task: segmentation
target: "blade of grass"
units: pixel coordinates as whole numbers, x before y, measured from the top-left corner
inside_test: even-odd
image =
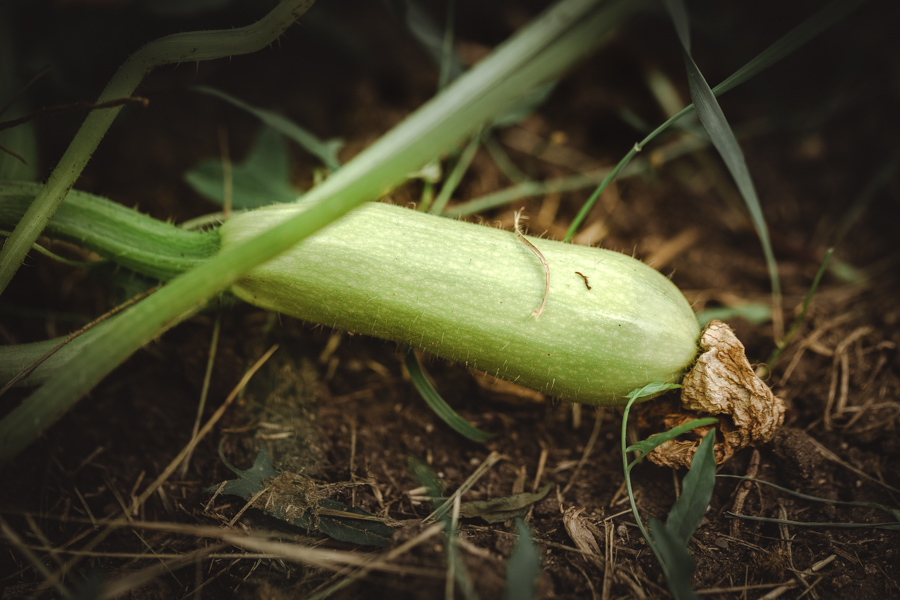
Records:
[[[460,154],[457,161],[449,175],[444,182],[439,193],[430,209],[431,214],[441,214],[458,186],[469,167],[481,143],[481,135],[477,135],[472,138],[464,149]]]
[[[439,501],[443,495],[443,490],[439,479],[428,465],[418,459],[413,459],[410,464],[410,469],[420,484],[426,488],[431,499],[434,510],[431,516],[435,516],[443,509],[440,515],[436,517],[444,531],[444,535],[447,559],[447,575],[445,583],[445,599],[450,600],[454,598],[453,588],[455,583],[459,584],[464,596],[469,600],[476,599],[474,587],[466,569],[457,542],[457,532],[460,502],[460,493],[455,494],[443,504]],[[430,517],[425,519],[423,523],[429,522]]]
[[[266,262],[366,201],[376,199],[441,153],[449,151],[515,100],[523,90],[531,89],[567,69],[602,41],[603,35],[643,7],[643,2],[623,1],[601,3],[594,0],[564,0],[544,13],[427,104],[306,195],[311,208],[261,234],[219,254],[171,282],[150,297],[116,317],[112,335],[102,336],[103,344],[94,344],[61,368],[54,376],[0,421],[0,464],[14,457],[104,377],[139,348],[194,313],[213,297],[255,266]]]
[[[847,522],[843,523],[837,522],[808,522],[755,516],[738,514],[727,511],[725,513],[726,518],[736,518],[753,521],[777,524],[781,524],[804,527],[820,527],[833,528],[856,529],[871,529],[900,530],[900,523],[889,522],[873,523],[869,523]]]
[[[167,36],[150,43],[131,55],[119,69],[97,100],[98,104],[114,99],[131,96],[137,86],[150,71],[162,65],[190,61],[195,62],[254,52],[271,44],[298,18],[312,5],[313,0],[284,0],[255,24],[235,29],[184,33]],[[0,295],[4,291],[27,253],[76,181],[102,138],[122,108],[118,107],[92,111],[89,115],[45,184],[0,252]]]
[[[703,328],[713,320],[726,321],[733,318],[738,317],[742,318],[755,325],[760,325],[771,319],[771,309],[770,305],[753,302],[747,302],[747,303],[731,306],[716,307],[702,310],[696,313],[697,320]]]
[[[744,476],[724,474],[720,474],[716,477],[746,480],[768,486],[787,494],[809,501],[838,505],[865,508],[869,508],[882,511],[887,513],[893,517],[900,523],[900,509],[895,508],[891,508],[881,504],[871,502],[849,501],[844,501],[818,497],[806,494],[760,479]]]
[[[453,48],[455,17],[455,1],[451,0],[448,4],[447,9],[447,19],[441,43],[440,72],[439,77],[438,90],[442,89],[463,72],[462,64]]]
[[[724,80],[713,89],[714,93],[718,96],[730,90],[753,77],[803,46],[816,37],[845,19],[856,10],[870,0],[834,0],[828,4],[778,40],[748,62],[736,72]]]
[[[715,481],[716,462],[714,452],[715,431],[711,431],[705,436],[695,454],[690,468],[682,483],[682,492],[670,511],[665,525],[653,518],[650,523],[650,531],[662,557],[666,564],[668,586],[676,600],[692,600],[698,597],[691,584],[691,580],[695,565],[695,561],[688,548],[687,544],[699,525],[711,499]]]
[[[719,96],[745,82],[784,58],[848,16],[869,0],[835,0],[829,4],[782,37],[744,65],[711,90],[714,95]],[[690,104],[667,120],[632,148],[620,161],[583,206],[570,226],[564,239],[567,243],[572,239],[601,193],[616,176],[632,159],[645,146],[669,128],[674,123],[695,110],[695,104]]]
[[[695,151],[708,145],[707,140],[694,137],[684,137],[669,145],[656,148],[648,161],[644,159],[621,161],[614,173],[611,169],[601,169],[582,174],[541,181],[529,181],[525,175],[507,171],[508,167],[502,167],[488,144],[484,144],[504,172],[516,184],[509,187],[466,202],[448,209],[442,214],[452,217],[466,216],[494,208],[522,198],[543,196],[547,194],[571,191],[593,187],[601,192],[614,177],[630,177],[646,173],[650,168],[649,164],[658,165]],[[578,227],[568,230],[566,241],[571,241]]]
[[[531,528],[522,518],[515,518],[517,541],[510,554],[507,565],[506,583],[504,593],[504,600],[529,600],[537,597],[536,580],[540,574],[541,564],[541,558],[533,539]]]
[[[826,252],[825,256],[820,266],[806,295],[800,312],[789,330],[782,340],[777,344],[766,365],[767,372],[771,373],[775,363],[805,320],[806,314],[810,303],[820,283],[822,277],[826,271],[834,249],[830,247]]]
[[[637,451],[642,454],[630,464],[631,468],[635,465],[654,449],[666,442],[675,438],[696,428],[717,423],[719,419],[712,417],[708,417],[700,419],[696,419],[678,426],[666,431],[653,435],[646,439],[629,446],[625,450],[630,452]]]
[[[440,70],[438,89],[442,89],[462,74],[465,68],[453,48],[454,2],[449,2],[447,8],[447,21],[443,31],[430,15],[416,2],[412,0],[387,0],[387,5],[413,36],[435,65],[439,66]]]
[[[207,400],[218,348],[219,336],[221,328],[221,312],[217,312],[213,327],[208,354],[208,359],[200,393],[199,400],[191,437],[192,440],[197,437],[202,419],[205,409]],[[186,478],[192,457],[192,453],[188,453],[181,466],[180,473],[182,478]]]
[[[629,463],[628,459],[630,450],[626,447],[628,418],[632,405],[639,399],[652,395],[652,391],[647,391],[647,386],[631,393],[631,397],[623,412],[622,425],[620,436],[627,495],[629,498],[633,515],[637,525],[644,539],[648,541],[650,547],[662,569],[665,576],[668,578],[667,569],[657,548],[652,542],[652,540],[641,519],[636,505],[630,473],[633,468],[641,459],[644,455]]]
[[[773,307],[772,315],[776,341],[783,337],[783,323],[781,311],[781,289],[776,259],[772,250],[767,227],[758,196],[747,166],[744,155],[715,95],[703,76],[691,55],[690,36],[687,13],[682,0],[665,0],[665,4],[669,12],[682,45],[690,92],[700,120],[711,140],[730,172],[750,214],[760,240],[769,273]]]
[[[494,163],[507,178],[515,184],[525,183],[529,180],[528,176],[517,167],[501,144],[490,131],[484,138],[484,146],[491,157]]]
[[[427,378],[413,349],[407,348],[404,359],[404,364],[416,389],[435,414],[456,432],[475,442],[483,442],[495,436],[474,427],[453,410],[440,395]]]
[[[744,155],[730,126],[712,91],[702,75],[692,57],[686,52],[685,59],[691,93],[701,121],[732,176],[744,200],[759,237],[769,273],[773,304],[772,316],[777,340],[783,336],[783,325],[781,311],[781,287],[777,264],[772,248],[764,215]]]
[[[200,85],[190,88],[194,91],[221,99],[255,116],[264,124],[285,136],[293,140],[302,148],[320,160],[330,171],[337,171],[341,166],[337,154],[343,145],[343,141],[338,139],[321,140],[307,130],[280,114],[253,106],[220,90],[207,86]]]

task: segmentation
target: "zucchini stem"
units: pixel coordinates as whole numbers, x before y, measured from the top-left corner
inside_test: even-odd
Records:
[[[219,249],[218,231],[190,231],[167,222],[160,221],[101,197],[73,190],[43,231],[50,238],[71,242],[96,253],[136,272],[162,281],[166,281],[201,264],[216,254]],[[0,227],[10,227],[21,220],[41,186],[37,183],[0,181]]]

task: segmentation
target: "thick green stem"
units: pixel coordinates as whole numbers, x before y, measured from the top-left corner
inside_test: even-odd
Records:
[[[137,51],[123,64],[98,98],[97,104],[130,96],[145,76],[154,69],[162,65],[190,61],[196,62],[255,52],[274,42],[288,27],[312,5],[313,0],[285,0],[259,21],[244,28],[174,34],[152,42]],[[102,138],[122,108],[117,107],[91,111],[58,164],[0,252],[0,295],[4,291],[27,253],[75,183]]]
[[[52,238],[71,242],[96,253],[136,272],[162,280],[168,280],[196,266],[216,254],[219,244],[217,231],[189,231],[168,223],[157,220],[100,197],[73,189],[45,228],[44,235]],[[37,183],[0,181],[0,228],[10,227],[20,220],[40,187]]]

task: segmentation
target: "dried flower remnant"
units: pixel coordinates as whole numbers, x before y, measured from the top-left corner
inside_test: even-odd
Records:
[[[725,462],[737,451],[749,445],[769,441],[783,421],[785,408],[781,399],[775,396],[765,383],[756,376],[746,356],[744,347],[729,327],[724,322],[713,320],[700,337],[701,354],[683,382],[681,402],[684,413],[666,415],[664,419],[667,426],[673,426],[700,416],[720,416],[719,438],[714,446],[717,463]],[[699,428],[695,430],[696,440],[672,440],[661,445],[648,456],[654,463],[664,466],[689,466],[695,452],[708,428]]]

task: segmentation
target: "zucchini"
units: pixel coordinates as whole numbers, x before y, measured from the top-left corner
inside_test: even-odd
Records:
[[[617,252],[527,237],[546,260],[550,281],[544,309],[534,317],[545,296],[545,269],[535,252],[512,232],[431,215],[383,203],[369,203],[238,280],[231,289],[236,296],[251,304],[326,326],[412,345],[439,356],[563,399],[597,405],[624,404],[626,394],[651,382],[680,382],[698,354],[699,325],[685,298],[671,281],[642,262]],[[220,228],[221,247],[226,250],[310,207],[302,202],[261,209],[235,216]]]

